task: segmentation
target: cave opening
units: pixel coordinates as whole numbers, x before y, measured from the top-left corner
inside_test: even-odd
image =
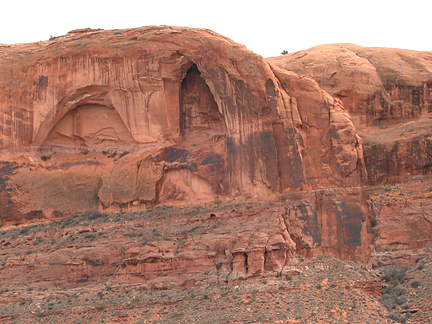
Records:
[[[181,84],[180,97],[180,130],[182,135],[197,131],[203,132],[207,131],[219,133],[226,133],[226,128],[224,119],[218,108],[218,106],[213,95],[198,69],[196,64],[193,64],[187,72]]]
[[[68,112],[57,122],[44,142],[43,147],[55,150],[94,150],[116,148],[127,145],[135,144],[134,139],[123,121],[114,108],[102,105],[94,104],[84,104],[73,109]]]

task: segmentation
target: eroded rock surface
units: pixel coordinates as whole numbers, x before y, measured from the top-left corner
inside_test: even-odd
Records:
[[[374,258],[376,265],[399,263],[412,263],[418,256],[419,251],[430,244],[432,240],[430,213],[430,186],[432,158],[431,151],[432,117],[431,113],[432,53],[383,48],[365,48],[351,44],[335,44],[315,47],[311,49],[269,59],[268,61],[284,69],[314,78],[322,88],[341,100],[349,111],[363,142],[364,154],[369,184],[376,186],[371,188],[371,206],[374,211],[374,244],[376,251]]]
[[[411,119],[432,112],[432,52],[421,52],[408,50],[387,48],[371,48],[350,44],[331,44],[318,46],[309,49],[266,60],[280,67],[312,78],[318,82],[321,87],[332,95],[342,100],[347,110],[355,116],[359,123],[380,125],[387,120]]]
[[[369,182],[373,184],[392,183],[412,180],[419,176],[430,175],[431,171],[432,156],[430,155],[432,122],[432,52],[421,52],[397,49],[381,48],[366,48],[352,44],[334,44],[320,46],[287,55],[268,59],[268,61],[282,68],[313,78],[323,89],[341,100],[350,114],[363,141],[364,153]]]
[[[149,27],[122,31],[85,31],[66,35],[51,41],[32,44],[3,46],[1,50],[0,72],[3,76],[0,91],[0,101],[3,160],[19,162],[13,174],[7,174],[5,194],[14,207],[15,219],[26,218],[33,211],[43,215],[48,210],[68,214],[86,209],[129,209],[161,203],[185,203],[210,201],[219,198],[241,195],[271,195],[276,193],[332,187],[359,186],[366,178],[361,141],[350,117],[340,101],[327,94],[312,80],[271,66],[264,60],[244,47],[208,30],[168,27]],[[74,181],[81,182],[88,190],[68,185]]]
[[[74,285],[102,280],[143,284],[150,289],[185,287],[207,283],[226,283],[263,277],[278,277],[295,273],[294,263],[300,258],[324,255],[385,265],[403,252],[408,263],[413,261],[409,249],[419,250],[428,245],[432,236],[422,203],[401,222],[395,214],[395,209],[376,197],[379,189],[368,190],[368,185],[408,180],[427,181],[430,165],[428,104],[430,95],[426,81],[415,81],[420,98],[409,88],[413,73],[403,72],[396,75],[401,81],[390,86],[391,73],[372,62],[384,62],[396,52],[374,51],[344,44],[341,58],[331,45],[325,52],[332,58],[325,69],[319,55],[306,65],[304,59],[316,52],[290,55],[266,61],[243,46],[208,30],[160,26],[117,31],[83,30],[40,43],[1,46],[0,51],[0,224],[3,228],[30,223],[48,222],[65,228],[81,215],[98,210],[109,218],[95,225],[92,218],[83,227],[57,232],[51,227],[33,242],[51,237],[62,242],[49,252],[19,253],[26,244],[26,231],[1,242],[5,247],[14,244],[14,257],[2,256],[5,264],[0,273],[0,280],[21,281],[14,273],[26,272],[26,279]],[[149,221],[144,211],[155,206],[220,204],[232,199],[247,205],[204,216],[202,212],[171,215],[162,222],[151,217],[166,217],[154,208]],[[428,61],[428,53],[418,55],[413,67]],[[137,212],[138,217],[127,223],[128,214],[117,212]],[[422,230],[415,243],[411,242],[418,228]],[[402,126],[393,121],[412,118]],[[333,75],[330,89],[327,82],[328,72]],[[405,203],[397,197],[395,206]],[[247,204],[257,200],[262,205]],[[96,234],[105,239],[95,241]]]
[[[299,259],[316,257],[325,254],[350,259],[366,261],[370,256],[371,227],[368,219],[362,219],[367,212],[354,209],[363,202],[362,193],[342,190],[341,192],[320,191],[316,193],[287,194],[278,201],[255,203],[249,200],[233,204],[216,203],[191,207],[175,207],[161,206],[143,212],[105,214],[93,212],[80,217],[71,217],[49,223],[8,230],[0,233],[0,245],[6,252],[0,255],[0,282],[18,285],[21,281],[46,287],[80,285],[109,280],[115,283],[141,284],[150,289],[184,288],[205,284],[224,284],[265,277],[271,278],[293,276]],[[320,231],[321,225],[326,230]]]

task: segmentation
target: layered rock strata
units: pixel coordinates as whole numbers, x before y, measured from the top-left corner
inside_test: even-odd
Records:
[[[254,202],[250,199],[240,203],[230,204],[216,203],[187,208],[161,206],[142,212],[105,214],[93,212],[80,217],[71,217],[54,222],[7,230],[0,233],[0,245],[3,251],[0,255],[0,282],[9,285],[16,285],[23,282],[32,287],[48,287],[85,285],[97,282],[107,282],[110,286],[124,283],[139,284],[144,289],[159,289],[182,288],[205,284],[224,284],[265,277],[292,277],[299,274],[297,266],[301,259],[330,254],[346,258],[367,261],[370,253],[367,245],[371,239],[366,227],[362,230],[362,214],[367,213],[367,206],[362,205],[362,191],[339,191],[324,190],[299,194],[286,194],[276,202]],[[342,194],[348,195],[347,204],[343,202]]]
[[[423,248],[431,241],[431,235],[427,226],[417,244],[409,243],[414,236],[400,231],[408,223],[398,221],[393,209],[375,196],[381,183],[427,179],[430,165],[429,130],[428,53],[409,58],[411,52],[364,49],[353,45],[326,47],[324,56],[314,49],[307,53],[296,53],[267,61],[231,40],[207,30],[160,26],[116,31],[79,30],[49,41],[32,44],[4,45],[0,47],[0,210],[2,227],[62,218],[97,210],[101,212],[142,211],[155,205],[200,204],[229,199],[273,199],[278,194],[282,202],[275,207],[238,214],[236,210],[199,220],[199,236],[177,233],[168,239],[129,245],[125,250],[120,242],[102,248],[104,256],[99,259],[93,255],[102,247],[84,251],[85,261],[60,248],[64,258],[59,274],[74,284],[104,278],[149,284],[160,288],[186,285],[203,282],[225,282],[287,273],[297,258],[328,254],[347,259],[368,261],[373,252],[373,262],[383,264],[388,254],[392,260],[398,251]],[[425,70],[420,79],[412,80],[416,73],[408,69],[387,68],[385,64],[393,56]],[[50,256],[23,257],[32,264],[50,265]],[[419,221],[426,226],[429,220],[420,211],[410,224]],[[157,222],[142,222],[139,226],[148,229],[159,226]],[[42,275],[45,268],[36,266],[31,274]],[[8,270],[21,266],[7,259]],[[219,218],[222,225],[204,225]],[[182,215],[182,221],[193,222],[195,218]],[[367,183],[379,186],[369,192]],[[394,227],[400,235],[391,234]]]
[[[319,46],[306,50],[278,57],[267,59],[281,68],[314,78],[323,89],[343,102],[345,107],[349,111],[358,132],[362,138],[369,182],[373,184],[392,183],[412,180],[419,176],[428,176],[431,172],[432,157],[430,153],[432,121],[432,52],[423,52],[386,48],[367,48],[351,44],[334,44]]]
[[[373,258],[376,265],[399,263],[414,262],[423,248],[431,244],[432,240],[430,213],[431,168],[432,162],[431,148],[432,120],[431,90],[432,86],[432,53],[383,48],[366,48],[351,44],[335,44],[319,46],[287,55],[268,59],[271,63],[288,70],[314,78],[324,90],[341,100],[349,111],[358,132],[363,141],[364,154],[370,188],[370,204],[374,214],[373,219],[374,244],[376,251]]]
[[[416,118],[432,112],[432,52],[421,52],[408,50],[387,48],[371,48],[350,44],[332,44],[318,46],[305,50],[282,56],[266,59],[270,62],[282,68],[313,78],[326,91],[341,100],[348,111],[355,116],[356,124],[383,125],[387,121]]]
[[[210,31],[162,26],[118,31],[85,30],[75,31],[50,41],[31,44],[5,45],[0,48],[0,124],[2,156],[1,180],[2,224],[17,224],[31,220],[56,218],[97,209],[106,211],[139,210],[156,204],[195,203],[235,196],[265,196],[286,192],[361,185],[366,178],[361,139],[342,103],[322,90],[315,81],[277,68],[244,47]],[[370,214],[359,207],[355,218],[366,222]],[[342,215],[328,222],[333,226],[349,215]],[[367,225],[355,226],[357,236]],[[356,242],[366,251],[367,244]],[[341,197],[341,204],[352,204]],[[355,248],[348,254],[353,257]]]

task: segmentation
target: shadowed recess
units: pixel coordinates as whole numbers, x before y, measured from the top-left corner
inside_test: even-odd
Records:
[[[45,147],[73,149],[84,149],[107,148],[121,144],[128,145],[133,144],[135,141],[119,115],[117,113],[115,109],[101,105],[91,104],[82,105],[70,111],[57,123],[44,143]]]

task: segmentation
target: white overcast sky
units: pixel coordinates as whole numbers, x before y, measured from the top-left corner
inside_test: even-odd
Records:
[[[396,47],[415,50],[432,51],[432,2],[428,0],[364,0],[360,1],[338,0],[299,0],[271,1],[215,0],[211,1],[179,0],[143,0],[139,1],[127,0],[84,0],[53,1],[49,0],[1,0],[0,43],[7,44],[34,42],[65,34],[71,30],[83,28],[121,29],[155,25],[169,25],[208,28],[246,46],[251,50],[265,57],[280,55],[282,50],[292,52],[323,44],[336,43],[353,43],[364,46]]]

